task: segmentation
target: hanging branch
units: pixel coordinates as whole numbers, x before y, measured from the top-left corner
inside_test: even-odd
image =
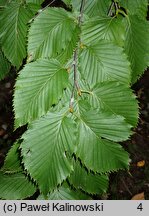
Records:
[[[81,95],[81,91],[77,80],[77,69],[78,61],[77,63],[78,57],[78,47],[77,47],[74,52],[73,59],[73,66],[74,78],[74,82],[71,96],[69,108],[70,112],[73,112],[73,106],[74,98],[75,88],[77,89],[78,95],[82,96]],[[83,15],[84,8],[85,2],[85,0],[82,0],[81,3],[80,9],[80,13],[78,19],[78,23],[79,27],[81,26]]]

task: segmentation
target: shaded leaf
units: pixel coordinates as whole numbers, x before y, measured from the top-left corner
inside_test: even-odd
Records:
[[[132,71],[132,81],[134,84],[137,80],[142,74],[147,67],[149,63],[149,53],[148,55],[149,47],[149,42],[148,38],[149,32],[149,23],[146,21],[141,19],[136,16],[132,15],[134,16],[129,16],[129,24],[127,24],[126,38],[125,41],[125,50],[131,63]]]
[[[20,4],[15,2],[11,2],[3,11],[1,15],[0,16],[0,37],[2,45],[2,49],[4,53],[7,58],[12,64],[18,68],[21,66],[23,60],[26,56],[26,45],[27,29],[28,29],[27,25],[28,21],[32,18],[32,13],[28,8],[27,6],[20,3]]]
[[[86,192],[92,194],[101,194],[106,192],[107,191],[108,183],[108,177],[105,175],[94,174],[90,172],[86,172],[88,171],[83,167],[80,165],[79,161],[74,161],[74,170],[71,174],[69,178],[69,180],[70,184],[74,186],[77,189],[81,189]]]
[[[24,199],[29,197],[33,195],[36,191],[36,189],[32,183],[25,177],[25,175],[20,173],[16,174],[8,175],[4,175],[1,171],[0,173],[0,198],[8,200]]]
[[[28,23],[29,23],[30,25],[31,21],[33,21],[35,17],[36,15],[35,14],[39,12],[41,7],[39,4],[32,3],[28,3],[27,5],[29,10],[33,11],[32,12],[35,16],[34,16],[30,19]]]
[[[2,169],[4,172],[9,174],[22,171],[22,169],[20,163],[18,151],[18,149],[20,145],[19,143],[15,143],[9,151],[5,159],[4,166],[3,165]]]
[[[63,185],[59,187],[48,195],[47,198],[49,200],[83,200],[92,199],[87,195],[78,190],[77,191],[72,189],[67,185],[69,184],[63,184]],[[40,195],[38,198],[38,200],[43,200],[45,199],[43,195]]]
[[[44,2],[44,0],[26,0],[26,3],[29,3],[40,4]]]
[[[0,0],[0,8],[1,6],[0,10],[3,9],[4,6],[7,6],[5,5],[9,3],[9,0]]]
[[[148,0],[130,0],[132,1],[128,0],[119,0],[121,6],[125,8],[127,10],[128,14],[135,15],[133,14],[137,14],[140,17],[144,19],[146,19],[147,13]]]
[[[71,4],[71,0],[63,0],[63,1],[66,5],[70,5]]]
[[[0,81],[2,79],[9,73],[11,65],[10,64],[6,58],[4,56],[1,50],[0,51]]]

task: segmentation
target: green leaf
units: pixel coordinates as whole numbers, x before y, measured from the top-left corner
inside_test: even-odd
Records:
[[[54,57],[59,54],[64,50],[66,49],[67,45],[71,41],[73,37],[78,31],[77,22],[71,13],[61,8],[48,8],[38,15],[32,24],[29,32],[28,43],[28,48],[29,56],[32,56],[33,59],[49,57]]]
[[[2,7],[3,10],[3,7],[7,4],[8,4],[9,0],[0,0],[0,7],[1,7]],[[2,9],[1,8],[0,8],[0,11]]]
[[[68,87],[65,89],[63,95],[61,99],[56,106],[55,106],[51,108],[52,112],[55,111],[59,112],[63,109],[67,110],[65,111],[67,112],[69,108],[69,105],[72,92],[72,88],[73,88],[71,84],[69,83]]]
[[[45,114],[53,104],[56,104],[61,97],[63,92],[63,89],[67,87],[68,83],[68,73],[60,64],[57,60],[40,59],[35,62],[26,65],[22,71],[21,71],[16,83],[15,90],[14,98],[15,120],[15,126],[18,127],[39,117]]]
[[[4,165],[1,169],[0,174],[0,198],[5,199],[13,199],[11,200],[20,199],[24,199],[31,196],[36,192],[36,188],[34,186],[31,181],[28,180],[26,176],[22,173],[23,171],[22,167],[21,167],[19,158],[18,149],[20,145],[19,143],[15,143],[9,151],[5,159]]]
[[[25,175],[20,173],[16,174],[8,175],[4,175],[1,171],[0,173],[0,198],[8,200],[24,199],[29,197],[33,195],[36,191],[36,189],[32,183],[25,177]]]
[[[36,180],[39,186],[40,191],[45,195],[50,191],[56,188],[58,184],[62,184],[63,179],[64,181],[73,169],[72,162],[67,156],[67,151],[71,154],[76,151],[76,138],[77,128],[75,122],[71,119],[67,117],[62,113],[48,113],[47,115],[32,123],[27,132],[23,136],[24,141],[21,145],[21,149],[23,158],[24,165],[28,172],[34,180]]]
[[[129,14],[133,15],[135,14],[142,18],[146,20],[147,12],[148,0],[130,0],[132,1],[128,0],[120,0],[120,5],[126,9],[128,13]]]
[[[43,3],[45,1],[43,0],[26,0],[26,3],[30,3],[39,4],[39,5]]]
[[[38,4],[32,3],[28,3],[27,6],[28,6],[28,10],[31,10],[34,16],[31,18],[28,23],[29,23],[29,24],[33,21],[36,15],[35,15],[36,14],[40,12],[40,10],[41,6]]]
[[[77,46],[78,40],[79,42],[79,37],[80,29],[78,28],[76,28],[75,32],[72,36],[72,37],[67,44],[67,47],[55,58],[57,59],[63,64],[64,64],[72,57],[73,53],[73,52]]]
[[[80,55],[80,72],[82,75],[90,85],[92,87],[97,83],[109,80],[114,81],[114,80],[124,84],[129,84],[130,80],[130,72],[131,74],[130,64],[127,59],[126,55],[123,53],[123,49],[105,40],[101,40],[96,42],[92,42],[92,44],[87,44],[85,48],[82,51]]]
[[[82,193],[81,191],[77,190],[77,191],[72,189],[67,185],[69,184],[63,184],[63,185],[59,187],[48,195],[47,198],[49,200],[85,200],[92,199],[87,195]],[[43,200],[45,199],[43,195],[40,195],[38,198],[38,200]]]
[[[3,171],[8,174],[11,174],[22,171],[22,168],[21,167],[19,158],[18,149],[20,145],[19,143],[15,143],[9,151],[5,159],[4,166],[2,168]]]
[[[80,126],[79,143],[78,148],[77,155],[81,160],[84,165],[89,169],[94,171],[95,172],[103,173],[108,172],[116,171],[120,169],[124,169],[128,168],[129,162],[129,157],[127,152],[125,152],[119,144],[103,139],[102,139],[95,134],[87,125],[82,122],[81,122]]]
[[[111,115],[106,112],[104,113],[93,110],[87,111],[89,108],[88,104],[87,104],[82,101],[79,102],[80,112],[80,117],[78,117],[79,131],[78,146],[76,155],[80,158],[82,163],[86,166],[88,170],[92,170],[96,172],[102,173],[114,171],[121,169],[128,168],[129,160],[128,153],[124,151],[120,145],[111,141],[102,138],[112,139],[110,140],[119,141],[126,140],[130,134],[130,125],[127,124],[121,116]]]
[[[88,127],[98,136],[118,142],[118,141],[122,141],[127,140],[131,133],[130,131],[131,125],[130,125],[123,120],[125,119],[121,116],[120,116],[106,112],[102,112],[97,110],[89,110],[91,111],[82,112],[81,115],[81,119],[86,125]]]
[[[4,53],[7,58],[12,64],[18,68],[21,66],[23,60],[26,56],[26,46],[27,28],[28,30],[27,24],[33,15],[30,10],[28,10],[27,6],[15,2],[11,2],[3,11],[0,16],[0,37],[2,45],[2,49]]]
[[[63,1],[66,5],[70,5],[71,4],[71,0],[63,0]]]
[[[83,167],[80,165],[79,161],[75,161],[74,164],[74,170],[70,176],[69,179],[70,184],[74,186],[77,189],[81,189],[86,192],[92,194],[102,194],[106,192],[108,187],[108,177],[105,175],[94,174],[90,172],[86,172],[88,171]]]
[[[127,23],[127,27],[125,43],[125,50],[131,63],[132,71],[132,81],[134,84],[137,80],[139,76],[141,76],[144,71],[147,67],[149,63],[148,58],[149,60],[149,53],[148,55],[149,49],[149,37],[148,39],[149,33],[149,24],[147,21],[143,20],[138,17],[134,15],[130,16],[129,17],[129,23]]]
[[[89,97],[90,102],[93,107],[102,109],[104,112],[109,111],[107,112],[111,112],[114,114],[120,115],[124,117],[128,123],[134,126],[136,126],[136,125],[138,121],[138,106],[137,101],[135,98],[134,94],[133,94],[131,89],[122,84],[120,84],[116,82],[104,82],[94,86]]]
[[[120,46],[121,46],[124,44],[125,32],[124,25],[121,18],[107,17],[99,17],[99,16],[88,20],[85,22],[84,23],[82,27],[82,43],[85,44],[91,44],[95,41],[97,41],[100,39],[104,39],[115,43]]]
[[[9,73],[11,65],[10,64],[6,58],[4,56],[1,50],[0,51],[0,81],[2,79]]]
[[[111,2],[111,0],[88,0],[86,1],[85,2],[84,13],[88,15],[90,17],[99,16],[97,15],[101,16],[104,16],[108,14],[108,12]],[[79,12],[81,4],[81,0],[70,0],[72,1],[72,5],[74,9],[74,10],[78,10]]]

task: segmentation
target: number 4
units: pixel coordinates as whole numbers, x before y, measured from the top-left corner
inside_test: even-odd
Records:
[[[137,208],[138,210],[142,211],[143,209],[142,203],[140,203]]]

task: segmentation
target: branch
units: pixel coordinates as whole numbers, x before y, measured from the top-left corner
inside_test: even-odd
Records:
[[[82,96],[81,95],[81,91],[77,80],[77,67],[78,63],[77,65],[78,55],[78,47],[77,47],[74,52],[73,59],[73,67],[74,77],[74,81],[71,97],[69,107],[70,112],[73,112],[73,106],[74,98],[75,88],[77,89],[78,95]],[[80,13],[78,19],[78,25],[81,26],[83,15],[84,8],[85,2],[85,0],[82,0],[81,3],[80,9]]]
[[[85,4],[85,0],[82,0],[81,3],[80,10],[80,14],[78,20],[79,26],[80,26],[82,21],[84,8]]]

